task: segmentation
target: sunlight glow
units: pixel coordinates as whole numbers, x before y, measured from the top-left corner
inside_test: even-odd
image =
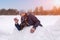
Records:
[[[60,0],[38,0],[40,1],[40,5],[38,6],[43,6],[45,8],[43,9],[49,10],[47,9],[52,9],[54,6],[59,7],[60,7]]]
[[[54,0],[54,2],[55,6],[59,7],[60,5],[60,0]]]

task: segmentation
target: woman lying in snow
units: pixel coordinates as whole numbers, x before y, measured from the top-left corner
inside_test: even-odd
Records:
[[[21,30],[25,27],[28,26],[26,27],[33,25],[33,26],[30,31],[32,33],[35,31],[38,26],[41,26],[42,28],[42,25],[38,19],[33,15],[31,13],[29,14],[23,11],[22,10],[19,14],[21,17],[21,24],[18,23],[19,20],[16,18],[14,18],[16,28],[20,31]]]

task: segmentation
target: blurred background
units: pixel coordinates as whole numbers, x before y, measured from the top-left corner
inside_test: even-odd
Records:
[[[60,15],[60,0],[0,0],[0,15],[18,15],[19,11],[24,10],[27,12],[31,12],[32,14],[39,15]]]

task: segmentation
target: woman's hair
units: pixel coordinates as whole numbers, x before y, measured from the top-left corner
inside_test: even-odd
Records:
[[[25,13],[24,17],[27,17],[27,13]]]

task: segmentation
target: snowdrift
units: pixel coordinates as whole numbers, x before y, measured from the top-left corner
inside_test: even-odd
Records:
[[[43,27],[38,26],[36,30],[33,34],[29,32],[31,31],[30,30],[32,26],[24,28],[22,31],[19,31],[15,28],[13,18],[17,17],[19,19],[20,20],[20,16],[19,15],[15,16],[2,16],[4,15],[0,16],[0,40],[60,40],[60,16],[36,16],[41,22],[42,25],[43,23]],[[19,20],[19,23],[21,22]]]

